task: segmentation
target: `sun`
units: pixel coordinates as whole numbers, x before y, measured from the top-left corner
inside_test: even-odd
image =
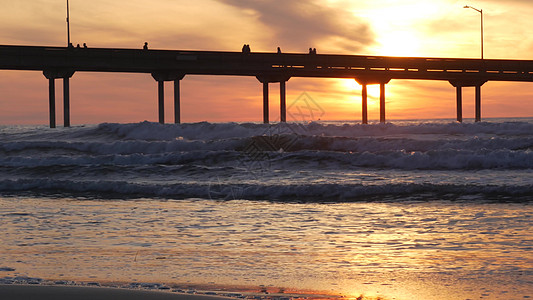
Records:
[[[372,55],[395,56],[401,56],[414,57],[421,56],[424,50],[424,42],[427,38],[425,28],[426,24],[441,13],[441,10],[449,5],[446,1],[440,0],[427,1],[411,0],[405,0],[403,1],[382,1],[382,5],[376,5],[374,4],[362,7],[358,6],[353,9],[354,15],[365,19],[370,25],[375,36],[375,43],[366,49]]]
[[[338,84],[342,90],[348,91],[352,92],[354,96],[360,95],[362,90],[362,86],[353,79],[338,79]],[[367,85],[368,106],[371,106],[379,104],[380,92],[380,85]],[[357,99],[362,99],[358,96]],[[351,96],[350,99],[354,99]]]
[[[396,31],[388,33],[384,33],[378,38],[377,45],[374,51],[380,55],[389,56],[417,56],[420,52],[420,39],[414,31]]]

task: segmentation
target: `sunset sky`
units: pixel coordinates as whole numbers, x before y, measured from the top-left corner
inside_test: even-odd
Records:
[[[480,58],[480,13],[462,6],[469,5],[484,10],[485,26],[485,59],[533,59],[533,3],[529,0],[474,0],[470,1],[436,0],[427,1],[415,0],[287,0],[283,1],[265,0],[136,0],[92,1],[70,0],[71,38],[74,44],[86,44],[91,47],[140,48],[146,40],[152,49],[240,51],[243,44],[250,44],[252,51],[275,52],[278,45],[284,52],[305,53],[309,47],[316,48],[319,54],[340,54]],[[148,74],[78,73],[71,78],[71,119],[73,125],[107,122],[121,122],[157,121],[157,84]],[[186,76],[182,83],[182,122],[262,121],[262,85],[253,77]],[[0,44],[65,46],[66,42],[66,0],[0,0]],[[387,119],[455,118],[455,90],[448,82],[392,80],[387,86]],[[41,72],[17,71],[0,71],[0,124],[48,124],[48,84]],[[361,88],[352,80],[291,78],[287,84],[287,99],[288,105],[304,92],[308,93],[324,111],[323,120],[361,120]],[[482,117],[533,117],[533,83],[513,83],[489,82],[483,86]],[[379,88],[372,85],[369,89],[369,119],[379,119]],[[474,117],[474,88],[465,88],[463,98],[464,118]],[[271,121],[279,119],[279,84],[271,84]],[[166,122],[172,122],[172,85],[166,84]],[[57,100],[58,124],[62,124],[62,94],[61,81],[57,81]]]

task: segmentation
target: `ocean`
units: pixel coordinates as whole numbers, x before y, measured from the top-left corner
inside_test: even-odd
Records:
[[[412,120],[364,125],[353,122],[327,121],[268,124],[246,123],[221,123],[161,124],[146,122],[127,124],[108,123],[52,129],[41,126],[0,126],[0,221],[2,232],[0,247],[0,283],[10,283],[21,277],[55,281],[154,283],[181,286],[244,289],[255,287],[272,292],[293,290],[345,296],[390,299],[525,299],[533,296],[533,118],[458,122],[450,120]]]

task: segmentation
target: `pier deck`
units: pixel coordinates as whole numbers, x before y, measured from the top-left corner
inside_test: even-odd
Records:
[[[180,80],[189,75],[223,75],[256,77],[263,85],[264,122],[269,123],[268,108],[268,84],[275,82],[280,82],[281,104],[280,120],[286,121],[286,109],[285,104],[286,82],[293,77],[332,78],[352,78],[362,85],[363,107],[363,123],[367,122],[367,99],[366,86],[370,84],[380,84],[380,121],[385,123],[385,86],[391,79],[432,80],[449,81],[457,90],[457,120],[462,122],[462,87],[476,87],[476,121],[481,121],[481,86],[488,81],[508,81],[533,82],[533,60],[513,60],[395,57],[352,55],[281,53],[203,51],[99,48],[54,47],[0,45],[0,70],[26,70],[41,71],[49,81],[50,126],[55,128],[55,79],[64,78],[64,126],[70,126],[70,112],[69,79],[77,72],[104,72],[145,73],[150,74],[158,82],[159,122],[164,123],[164,81],[174,81],[175,122],[180,123]]]

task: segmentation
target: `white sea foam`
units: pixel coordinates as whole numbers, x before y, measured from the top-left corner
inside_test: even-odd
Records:
[[[481,193],[522,195],[533,194],[533,123],[530,119],[519,122],[488,122],[464,124],[441,122],[411,122],[367,125],[336,123],[283,124],[227,123],[219,124],[205,123],[166,125],[146,122],[130,124],[106,124],[59,129],[49,129],[41,127],[0,127],[0,191],[57,190],[69,192],[85,192],[127,194],[143,194],[170,197],[210,197],[225,198],[238,189],[242,198],[263,199],[349,199],[369,195],[387,195],[415,193],[439,193],[470,194]],[[353,173],[364,172],[380,176],[354,177]]]

